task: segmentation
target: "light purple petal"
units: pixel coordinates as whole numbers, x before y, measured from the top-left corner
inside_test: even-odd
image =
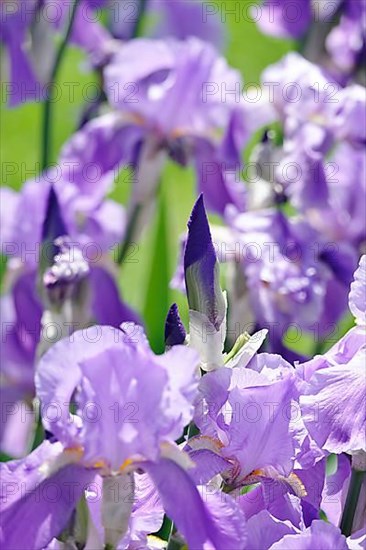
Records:
[[[300,38],[306,31],[312,20],[312,9],[310,0],[264,0],[263,6],[260,12],[254,8],[252,9],[253,17],[257,18],[257,24],[264,33],[278,37],[285,38]]]
[[[339,525],[341,518],[347,494],[348,487],[351,474],[351,465],[350,460],[346,455],[342,454],[337,456],[337,469],[333,474],[326,476],[325,483],[322,495],[321,509],[325,512],[328,520],[335,525]]]
[[[113,171],[123,165],[134,164],[136,158],[138,146],[142,136],[142,129],[137,125],[132,125],[117,114],[108,113],[89,122],[66,143],[62,150],[61,161],[69,166],[71,182],[90,193],[100,193],[101,184],[104,191],[112,185],[115,174]]]
[[[125,232],[126,224],[126,215],[124,207],[113,200],[103,200],[95,209],[91,210],[90,214],[87,218],[84,223],[79,225],[79,231],[87,234],[92,245],[98,244],[98,254],[100,249],[109,251],[116,245],[121,243]],[[75,218],[77,219],[78,212],[77,209],[77,204],[75,204]],[[85,244],[86,249],[89,245]]]
[[[270,550],[313,550],[317,548],[324,550],[348,550],[346,539],[341,533],[338,527],[320,520],[314,520],[312,525],[300,534],[294,535],[285,535],[281,540],[270,547]]]
[[[364,528],[354,533],[349,537],[347,538],[347,542],[349,550],[364,550],[366,547],[366,528]]]
[[[152,16],[159,18],[157,26],[153,29],[152,36],[156,37],[167,36],[174,36],[182,40],[192,36],[198,37],[205,41],[214,43],[218,48],[222,47],[225,39],[225,28],[220,19],[219,10],[206,7],[202,1],[194,2],[183,0],[176,0],[173,2],[167,2],[164,0],[150,0],[151,7],[149,9]]]
[[[90,418],[85,418],[81,435],[84,441],[85,459],[92,463],[103,460],[114,470],[118,470],[125,461],[136,455],[156,459],[159,452],[160,427],[165,419],[160,408],[164,387],[167,381],[167,376],[163,368],[154,363],[154,356],[146,358],[139,348],[124,342],[125,336],[120,332],[118,343],[81,361],[80,366],[83,376],[81,387],[76,398],[81,412],[90,407]]]
[[[355,317],[356,323],[362,326],[366,326],[366,255],[363,255],[360,261],[359,266],[354,275],[354,281],[351,285],[351,288],[349,296],[349,307],[354,317]]]
[[[266,479],[260,486],[256,487],[245,494],[239,497],[239,504],[244,513],[247,518],[253,518],[254,534],[258,537],[258,532],[256,532],[257,520],[254,520],[255,516],[263,510],[271,514],[273,522],[278,520],[285,521],[288,526],[300,528],[303,522],[301,506],[299,498],[287,492],[289,488],[286,484],[274,480]],[[272,543],[275,539],[271,539]],[[280,536],[276,540],[279,540]]]
[[[71,336],[60,341],[53,345],[41,359],[38,365],[35,380],[37,394],[41,401],[42,420],[46,428],[67,446],[74,446],[79,444],[78,435],[79,430],[69,413],[69,406],[72,395],[82,376],[80,365],[82,361],[97,354],[115,343],[116,339],[120,337],[120,331],[111,327],[96,326],[76,332]]]
[[[15,386],[6,386],[2,385],[0,390],[1,392],[1,413],[0,436],[0,451],[10,456],[17,458],[24,456],[30,451],[36,425],[36,416],[30,404],[24,400],[24,393],[22,389]]]
[[[225,431],[228,442],[224,449],[224,456],[235,456],[241,465],[241,475],[248,475],[254,470],[268,466],[271,466],[283,475],[287,476],[292,468],[292,459],[294,451],[294,444],[291,433],[290,422],[290,408],[294,390],[292,381],[288,378],[267,386],[247,388],[243,390],[233,389],[230,393],[228,401],[233,410],[232,416]]]
[[[106,269],[96,266],[91,269],[89,277],[92,295],[92,313],[97,323],[103,325],[109,325],[118,328],[123,322],[127,321],[135,323],[139,322],[139,317],[130,307],[121,300],[116,283],[110,273]]]
[[[45,546],[64,529],[77,503],[88,483],[95,474],[78,465],[68,465],[48,476],[40,470],[40,466],[48,460],[55,459],[63,448],[58,444],[52,444],[46,441],[31,454],[27,458],[17,461],[1,464],[2,494],[2,519],[1,542],[4,547],[22,550],[32,550]]]
[[[364,406],[366,395],[365,349],[360,349],[350,361],[344,365],[331,366],[317,370],[311,378],[308,392],[299,399],[305,424],[310,434],[320,447],[330,452],[337,453],[354,451],[366,448],[366,414]]]
[[[191,477],[192,477],[197,485],[203,485],[208,483],[213,477],[227,469],[231,469],[232,465],[229,461],[223,458],[218,454],[207,449],[189,450],[189,440],[188,443],[184,450],[189,456],[196,466],[190,470]]]
[[[237,550],[244,547],[245,537],[245,520],[238,509],[234,510],[234,502],[226,503],[220,496],[211,503],[209,498],[206,505],[197,488],[188,474],[175,463],[164,458],[158,463],[147,462],[142,466],[148,472],[159,492],[167,515],[176,523],[178,529],[185,538],[190,548],[202,548],[206,542],[212,544],[215,549]],[[226,518],[223,522],[222,516]]]
[[[0,228],[1,250],[3,255],[8,255],[14,241],[14,231],[16,231],[15,216],[17,209],[19,197],[19,194],[10,188],[6,187],[2,187],[0,190]]]
[[[246,547],[249,550],[268,550],[272,544],[276,542],[286,535],[295,533],[296,531],[289,521],[284,522],[271,515],[267,510],[264,510],[253,516],[247,521],[248,539]]]

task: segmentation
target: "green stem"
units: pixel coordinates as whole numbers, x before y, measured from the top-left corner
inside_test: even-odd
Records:
[[[116,260],[118,265],[122,264],[125,258],[129,248],[133,241],[134,236],[136,228],[138,224],[140,213],[142,209],[142,204],[136,204],[132,212],[126,231],[125,237],[123,243],[118,247],[117,252],[117,258]]]
[[[340,525],[341,532],[347,537],[351,535],[352,531],[352,527],[362,484],[363,479],[365,472],[356,470],[353,469],[344,509]]]
[[[195,424],[193,423],[195,422],[190,422],[187,432],[187,441],[191,438],[195,436],[199,435],[199,430]]]
[[[50,78],[47,86],[48,92],[48,96],[44,103],[42,135],[41,171],[45,170],[50,164],[51,138],[52,112],[52,107],[54,92],[53,88],[63,59],[72,30],[79,2],[79,0],[72,0],[74,1],[68,24],[65,33],[55,57]]]
[[[183,547],[184,549],[185,544],[181,541],[174,538],[174,536],[170,538],[167,546],[167,550],[182,550]]]

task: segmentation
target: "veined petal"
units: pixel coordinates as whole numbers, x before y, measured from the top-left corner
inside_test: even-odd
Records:
[[[127,533],[134,500],[134,493],[135,489],[134,482],[134,478],[132,473],[128,473],[115,476],[107,476],[103,477],[103,484],[102,495],[103,497],[101,510],[102,522],[104,529],[104,543],[116,548],[121,538]],[[118,496],[116,497],[116,490]]]
[[[80,130],[71,137],[62,150],[61,162],[73,167],[72,176],[72,182],[87,194],[97,194],[101,191],[105,192],[113,185],[113,170],[123,165],[135,164],[137,157],[138,146],[142,138],[142,129],[139,125],[131,124],[120,115],[113,113],[108,113],[89,122]],[[101,176],[95,184],[91,186],[90,179],[85,178],[85,170],[87,166],[97,167]]]
[[[356,271],[354,275],[354,280],[351,285],[351,288],[349,296],[349,307],[352,313],[355,318],[358,325],[366,326],[366,255],[363,255],[360,261],[359,266]]]
[[[202,485],[206,484],[215,476],[220,473],[233,467],[231,462],[221,456],[222,444],[218,441],[206,436],[198,436],[189,439],[184,449],[194,464],[194,468],[190,469],[190,473],[197,485]]]
[[[280,474],[286,477],[290,474],[293,465],[294,443],[291,422],[291,406],[294,389],[293,382],[289,377],[269,385],[254,387],[249,387],[242,390],[235,388],[230,392],[228,402],[231,406],[231,414],[226,416],[224,429],[228,442],[224,450],[224,456],[235,456],[241,465],[241,478],[260,468],[272,467]]]
[[[162,524],[164,515],[164,511],[158,494],[151,480],[147,474],[138,474],[134,473],[134,480],[125,480],[125,489],[127,492],[123,495],[120,491],[121,499],[132,503],[132,510],[129,520],[128,532],[126,534],[116,547],[119,549],[125,549],[129,544],[138,543],[142,544],[146,542],[146,535],[158,531]],[[86,548],[98,548],[103,546],[104,534],[101,511],[102,501],[101,496],[102,492],[103,478],[97,474],[90,486],[90,490],[86,493],[86,499],[90,515],[90,531],[88,541]],[[117,497],[118,493],[117,484],[112,484],[111,489]]]
[[[298,534],[290,535],[286,535],[279,541],[271,546],[269,550],[313,550],[316,548],[320,548],[323,550],[348,550],[346,539],[341,533],[338,527],[320,520],[315,520],[310,527]]]
[[[237,550],[245,548],[245,520],[238,509],[234,515],[232,507],[229,513],[223,513],[225,505],[219,497],[213,504],[205,503],[189,474],[172,461],[163,458],[157,463],[147,462],[143,464],[143,468],[148,472],[159,492],[167,515],[176,523],[178,529],[185,538],[190,548],[204,549],[205,543],[210,543],[216,550],[227,549]],[[226,520],[222,522],[222,515],[226,516]],[[227,506],[234,505],[233,501]]]
[[[2,464],[1,468],[2,488],[2,526],[0,538],[2,545],[7,548],[26,550],[32,550],[45,547],[52,539],[60,534],[67,524],[78,501],[89,482],[95,474],[78,464],[68,464],[48,475],[47,468],[41,468],[48,461],[50,465],[57,462],[62,452],[62,447],[59,443],[52,444],[46,441],[30,455],[24,459]]]
[[[355,451],[366,448],[366,415],[364,406],[366,397],[365,349],[360,349],[348,363],[340,365],[336,365],[318,369],[311,377],[307,394],[300,397],[300,403],[304,422],[310,434],[319,446],[329,452],[338,453]]]
[[[248,536],[248,540],[246,548],[249,550],[256,549],[267,550],[274,543],[281,539],[283,536],[296,533],[297,531],[289,521],[282,521],[272,515],[266,510],[262,510],[257,514],[252,516],[247,522]]]
[[[80,365],[81,361],[94,355],[112,345],[120,335],[120,331],[111,327],[92,327],[76,332],[71,336],[60,341],[53,345],[41,359],[38,365],[35,380],[37,395],[41,402],[41,413],[44,426],[67,446],[71,447],[79,444],[78,437],[79,427],[72,419],[69,413],[69,406],[72,395],[82,376]]]
[[[337,469],[333,474],[326,476],[322,496],[321,508],[325,513],[328,520],[335,525],[338,525],[340,522],[346,497],[351,474],[351,464],[349,459],[346,455],[342,454],[336,457],[337,461]]]

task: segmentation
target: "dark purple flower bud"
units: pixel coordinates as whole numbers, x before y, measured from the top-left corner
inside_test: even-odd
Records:
[[[222,323],[226,314],[226,303],[220,286],[219,275],[219,266],[212,241],[209,225],[205,210],[203,199],[203,195],[201,194],[194,206],[188,225],[188,235],[184,257],[184,266],[185,278],[188,301],[190,309],[196,311],[205,315],[217,331]]]
[[[177,304],[174,303],[170,308],[166,319],[165,328],[165,343],[167,347],[184,344],[186,337],[186,333],[185,328],[181,320]]]
[[[47,202],[46,212],[42,229],[42,249],[40,266],[41,276],[45,273],[46,269],[52,265],[53,259],[57,254],[59,250],[55,242],[58,238],[68,234],[62,215],[57,195],[53,186],[51,185]]]

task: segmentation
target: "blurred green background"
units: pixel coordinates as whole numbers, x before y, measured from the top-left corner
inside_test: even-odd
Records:
[[[179,246],[179,237],[184,231],[195,197],[194,170],[181,168],[169,162],[163,173],[159,208],[150,227],[146,231],[131,261],[127,260],[121,268],[119,282],[124,298],[143,315],[153,347],[160,351],[163,346],[163,329],[166,312],[173,301],[178,301],[183,319],[187,321],[187,307],[185,297],[169,288],[169,282],[175,270]],[[0,157],[1,163],[13,163],[17,165],[16,173],[3,178],[1,183],[19,190],[25,180],[31,178],[39,171],[41,139],[42,104],[28,103],[11,110],[2,102],[1,106],[0,133],[1,140]],[[287,52],[296,46],[293,42],[270,38],[260,33],[254,22],[247,20],[235,21],[235,16],[227,14],[227,47],[224,53],[230,65],[240,71],[245,83],[259,83],[261,71],[268,65],[277,61]],[[84,103],[82,89],[88,82],[95,82],[95,76],[85,70],[84,53],[70,46],[64,58],[57,84],[61,87],[61,98],[53,106],[53,131],[52,159],[56,162],[60,149],[76,128]],[[111,196],[125,204],[129,194],[128,178],[120,177]],[[69,103],[67,82],[80,82],[80,86],[75,87],[75,102]]]

